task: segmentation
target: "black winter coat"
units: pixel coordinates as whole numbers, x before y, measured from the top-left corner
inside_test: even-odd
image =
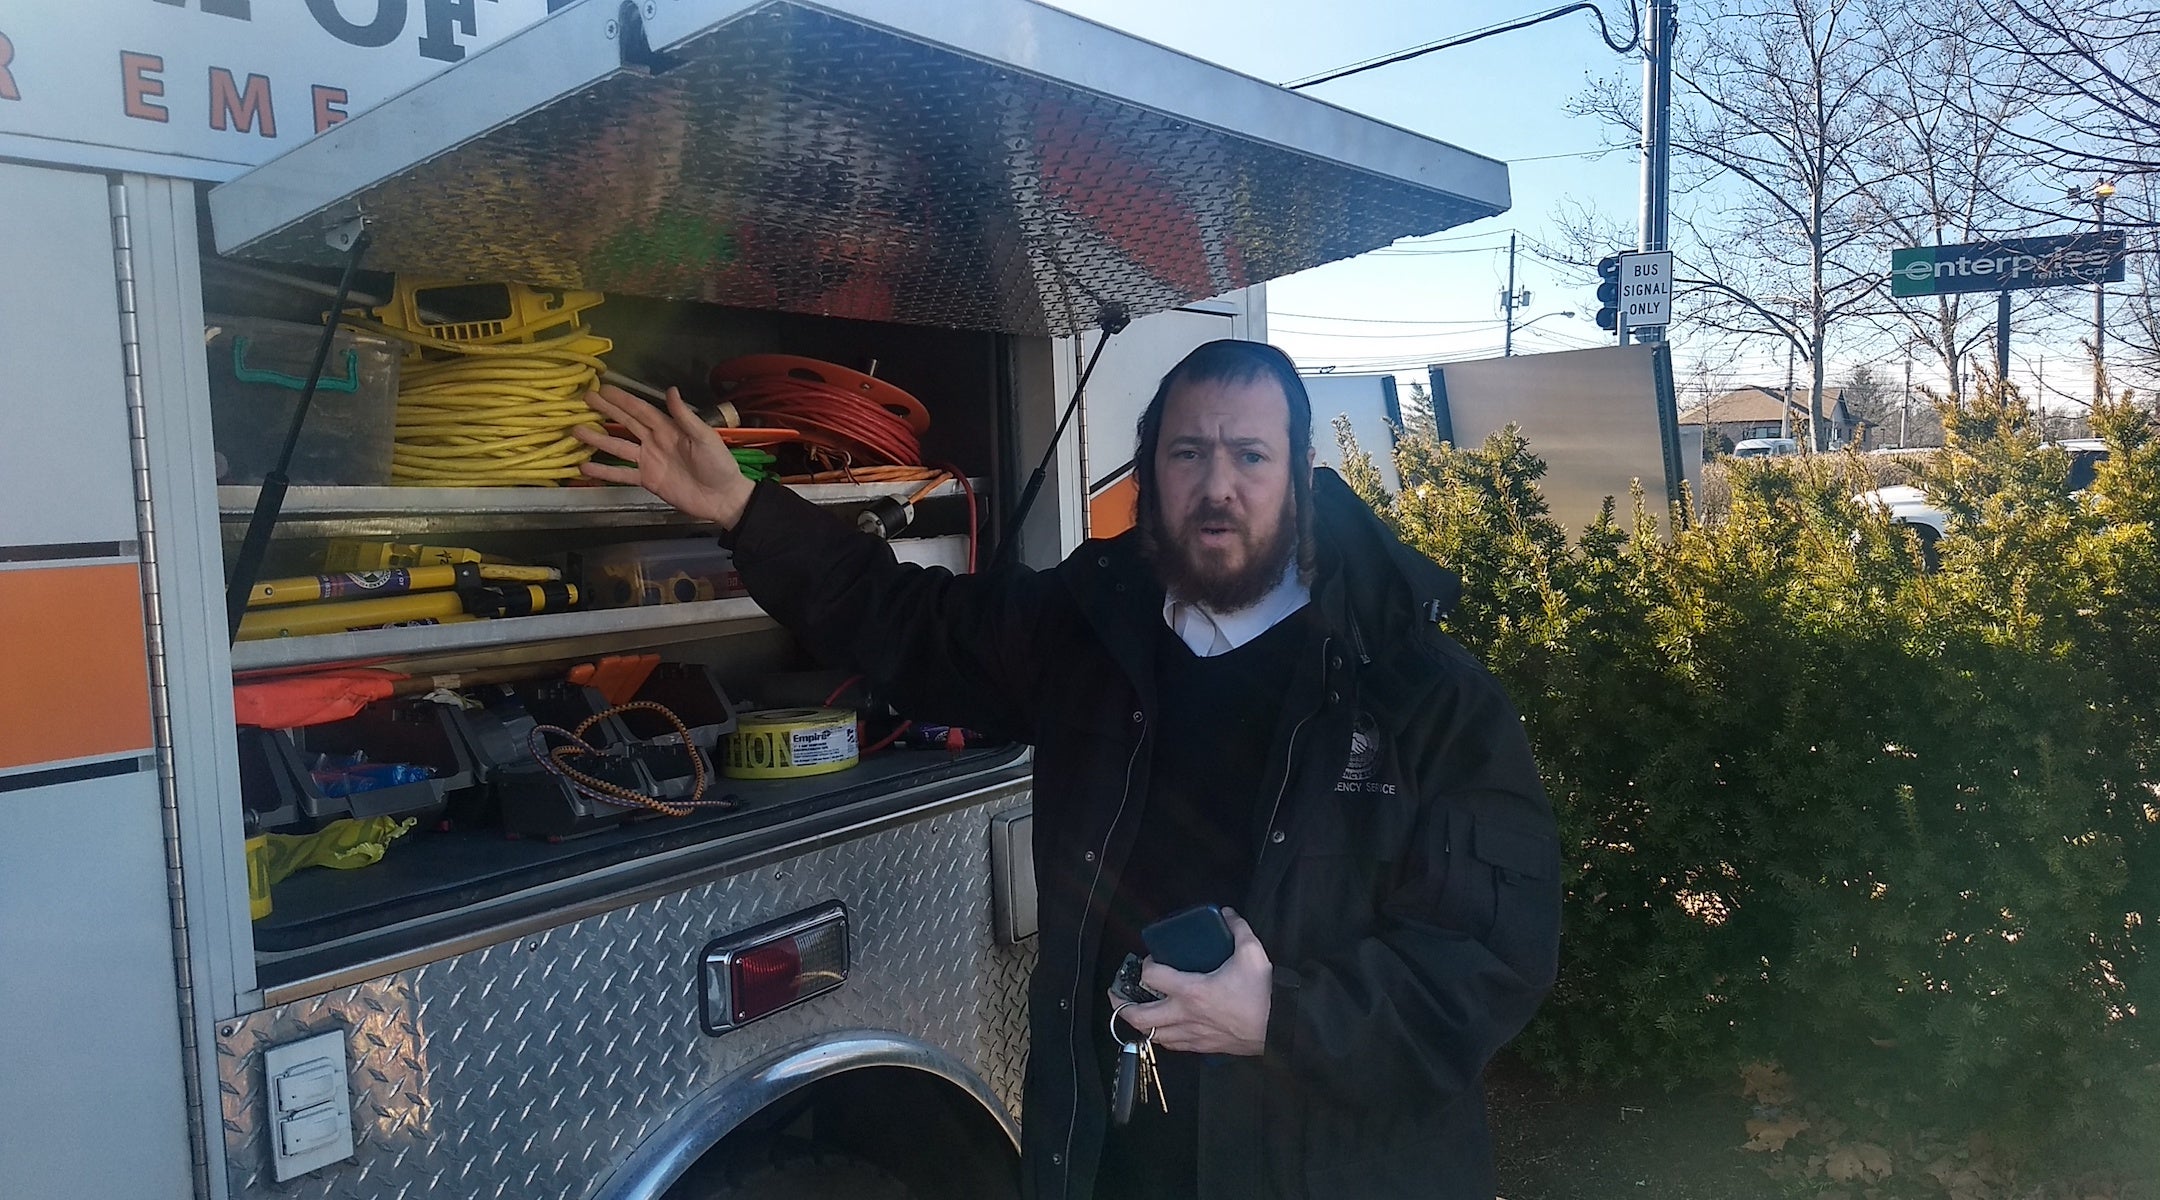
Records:
[[[1201,1069],[1199,1172],[1201,1197],[1493,1197],[1495,1186],[1480,1078],[1488,1059],[1526,1024],[1555,978],[1559,924],[1558,840],[1520,720],[1495,680],[1434,624],[1457,594],[1455,577],[1402,545],[1330,471],[1316,472],[1317,620],[1284,703],[1271,782],[1255,807],[1251,893],[1239,908],[1277,966],[1264,1056],[1210,1058]],[[1105,1036],[1104,1000],[1091,985],[1105,898],[1116,885],[1148,790],[1154,654],[1164,599],[1132,536],[1086,543],[1055,570],[960,575],[895,563],[886,545],[827,516],[783,488],[761,483],[730,541],[751,595],[822,658],[861,670],[891,690],[908,713],[1033,744],[1040,956],[1031,987],[1031,1053],[1024,1093],[1023,1169],[1028,1192],[1044,1200],[1089,1197],[1108,1108],[1095,1040]]]

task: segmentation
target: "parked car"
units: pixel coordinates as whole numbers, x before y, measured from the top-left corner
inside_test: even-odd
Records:
[[[1909,526],[1919,539],[1924,569],[1933,570],[1938,566],[1938,542],[1949,530],[1950,516],[1918,486],[1896,485],[1856,495],[1854,500],[1885,510],[1893,522]],[[2066,494],[2076,495],[2091,485],[2099,463],[2109,457],[2105,441],[2095,438],[2064,439],[2052,444],[2070,455],[2071,465],[2065,484]]]
[[[1733,455],[1738,458],[1746,458],[1797,455],[1799,451],[1797,440],[1790,438],[1760,438],[1741,440],[1735,444]]]

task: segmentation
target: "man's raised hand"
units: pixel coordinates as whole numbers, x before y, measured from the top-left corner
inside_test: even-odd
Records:
[[[753,487],[721,438],[692,412],[675,388],[668,389],[665,413],[639,398],[609,384],[584,397],[590,408],[623,427],[630,437],[617,437],[591,426],[573,426],[571,434],[586,445],[634,464],[626,468],[589,462],[580,465],[583,475],[602,482],[640,486],[683,513],[731,529],[741,519]]]

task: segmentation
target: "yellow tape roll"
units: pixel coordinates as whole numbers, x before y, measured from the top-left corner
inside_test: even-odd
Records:
[[[795,779],[851,769],[860,760],[855,714],[835,709],[794,708],[747,713],[739,716],[736,730],[727,737],[723,775],[738,779]]]

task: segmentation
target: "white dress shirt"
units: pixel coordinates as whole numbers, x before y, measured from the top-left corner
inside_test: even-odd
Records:
[[[1300,580],[1297,561],[1293,556],[1280,583],[1252,606],[1226,613],[1213,611],[1201,605],[1169,598],[1164,603],[1164,620],[1197,657],[1214,657],[1246,644],[1310,603],[1310,588]]]

